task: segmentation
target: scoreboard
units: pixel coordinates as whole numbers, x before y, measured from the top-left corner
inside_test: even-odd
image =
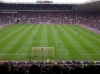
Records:
[[[53,1],[51,0],[36,0],[36,3],[39,4],[53,4]]]

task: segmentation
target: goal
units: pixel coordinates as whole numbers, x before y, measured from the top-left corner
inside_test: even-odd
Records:
[[[35,56],[54,56],[54,47],[32,47],[32,55]]]

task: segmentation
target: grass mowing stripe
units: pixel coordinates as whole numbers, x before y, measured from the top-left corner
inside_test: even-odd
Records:
[[[0,50],[0,53],[11,54],[7,52],[12,51],[10,52],[16,51],[14,50],[18,47],[14,47],[14,49],[10,49],[15,45],[17,44],[15,43],[16,44],[11,44],[8,42],[4,45],[6,46],[1,49],[3,50]],[[1,58],[5,59],[4,58],[8,59],[9,58],[13,58],[10,56],[6,56],[6,55]],[[24,26],[22,27],[20,27],[19,30],[22,30],[22,28],[26,27]],[[15,37],[20,33],[17,33],[12,35],[16,36]],[[9,40],[11,41],[16,40],[14,37],[13,39]],[[5,50],[5,51],[4,52],[4,50]]]
[[[40,43],[42,34],[43,26],[39,25],[36,26],[39,26],[35,28],[33,33],[35,37],[35,39],[34,39],[32,44],[31,47],[40,47]],[[38,60],[42,59],[40,55],[40,57],[38,56],[32,56],[32,60],[35,60],[33,59]],[[32,52],[31,51],[31,53],[32,53]]]
[[[87,38],[94,43],[94,44],[99,46],[100,44],[100,37],[98,38],[99,37],[94,34],[90,34],[89,32],[89,34],[85,31],[82,29],[81,28],[81,32],[85,33],[85,35],[82,35]]]
[[[85,50],[90,54],[97,54],[97,52],[95,52],[92,48],[88,46],[86,42],[82,39],[80,38],[83,36],[79,36],[79,39],[76,38],[76,39],[81,41],[85,43],[80,45],[85,49],[83,50]],[[89,51],[90,49],[91,51],[92,52]],[[71,29],[72,29],[72,28],[71,27]],[[74,38],[75,38],[75,37],[74,36]],[[88,49],[88,50],[87,51],[87,49]]]
[[[0,36],[0,41],[2,41],[5,37],[5,39],[9,37],[8,36],[12,33],[13,33],[14,30],[20,26],[10,26],[10,27],[3,31],[3,32]]]
[[[72,52],[76,54],[77,54],[79,53],[75,50],[73,49],[75,49],[71,44],[69,41],[70,41],[68,38],[68,36],[66,36],[65,31],[62,27],[64,26],[58,25],[57,28],[59,31],[60,37],[66,49],[65,49],[67,52],[68,53],[70,53],[66,56],[61,56],[63,57],[67,57],[68,60],[71,60],[76,59],[76,56],[72,57],[74,56],[70,55],[71,53],[69,52]],[[80,59],[82,57],[78,56],[77,59]],[[65,33],[62,32],[63,30],[64,32]],[[66,44],[66,42],[67,42],[67,43]],[[70,50],[72,51],[69,51]],[[66,53],[65,53],[65,54],[66,54]]]
[[[89,38],[93,40],[91,41],[94,41],[95,43],[95,41],[99,43],[100,43],[100,34],[94,33],[95,34],[90,33],[93,31],[89,32],[87,32],[91,30],[86,29],[85,31],[84,28],[80,26],[76,26],[78,27],[78,29],[82,28],[80,32],[83,32],[85,34],[83,35]]]
[[[73,45],[79,54],[89,54],[85,49],[84,51],[84,47],[79,43],[74,45]],[[75,35],[74,35],[72,31],[71,33],[72,29],[71,31],[70,26],[66,27],[68,26],[63,27],[69,31],[67,31],[68,35],[68,37],[69,35],[71,39],[75,42],[75,41],[78,42],[75,38]],[[84,57],[81,55],[79,55],[83,58],[81,59],[87,59],[85,58],[90,59],[94,59],[90,56]],[[78,36],[77,37],[78,39]]]
[[[83,36],[79,36],[79,38],[75,37],[74,38],[79,42],[80,41],[85,43],[83,44],[81,44],[84,48],[89,54],[96,54],[98,53],[93,50],[92,49],[91,47],[87,45],[86,41],[84,41],[81,37]],[[78,34],[78,31],[71,30],[74,32],[77,32]],[[91,51],[92,52],[89,51],[90,49]],[[72,30],[72,25],[71,28]],[[80,30],[79,29],[79,31],[80,31]],[[82,34],[82,33],[81,32],[81,34]],[[87,49],[89,50],[86,50]]]
[[[55,44],[57,44],[57,41],[54,40],[55,36],[53,36],[54,28],[54,26],[52,25],[48,25],[48,31],[47,29],[48,35],[48,46],[53,47],[54,47],[54,57],[50,58],[50,60],[53,60],[58,58],[59,60],[59,57],[57,47],[59,47]]]
[[[62,41],[64,45],[65,48],[66,44],[64,42],[67,40],[63,37],[62,39],[61,33],[62,34],[60,29],[62,29],[57,26],[58,31],[59,29],[58,35],[59,33],[59,37]],[[66,50],[69,55],[68,49],[67,51],[67,47],[65,50]],[[63,41],[63,39],[64,39],[64,40]]]
[[[36,38],[34,42],[36,42],[34,45],[34,47],[41,47],[40,44],[42,35],[43,27],[44,26],[39,25],[39,27],[38,31],[36,35]],[[38,42],[40,43],[37,43]]]
[[[63,28],[63,26],[58,26],[60,33],[59,31],[60,35],[60,36],[65,46],[67,51],[69,52],[71,52],[67,50],[69,49],[73,50],[71,51],[78,54],[78,52],[74,50],[74,48],[71,43],[68,37],[64,32],[63,34],[62,31],[66,32],[65,31]],[[72,41],[72,43],[73,43],[73,42]]]
[[[40,47],[48,47],[48,43],[47,34],[47,26],[46,25],[44,26],[43,24],[42,37],[41,35]],[[42,42],[43,42],[43,43],[42,44]]]
[[[98,43],[94,45],[98,45],[100,43],[97,39],[97,42],[96,39],[98,38],[93,35],[84,30],[83,30],[79,28],[83,28],[78,26],[76,27],[80,27],[76,29],[80,31],[78,32],[81,33],[82,37],[83,35],[85,39],[86,38],[90,41],[94,43]]]
[[[52,32],[51,33],[48,38],[50,43],[52,40],[52,45],[54,48],[54,52],[55,56],[53,57],[54,61],[56,58],[56,60],[59,59],[60,60],[62,56],[59,52],[63,49],[60,50],[59,43],[56,39],[58,36],[54,35],[57,33],[56,28],[56,27],[52,25],[52,26],[48,28],[51,30],[48,30]],[[48,44],[51,45],[51,43]],[[65,57],[64,56],[64,58],[65,58]]]
[[[67,55],[65,54],[69,54],[67,50],[66,52],[66,48],[63,43],[59,35],[60,35],[59,32],[59,28],[58,30],[57,26],[55,26],[55,30],[56,34],[55,32],[55,38],[56,36],[55,41],[59,42],[57,43],[57,47],[58,45],[57,49],[59,57],[59,60],[64,59],[68,58],[66,57],[62,57],[61,55],[63,54]],[[58,31],[58,32],[57,33],[57,31]],[[59,49],[60,49],[60,50],[59,51]]]
[[[65,33],[69,39],[69,41],[76,42],[78,43],[76,44],[75,45],[75,46],[73,44],[72,42],[72,47],[73,45],[74,47],[74,49],[78,50],[76,47],[77,45],[77,47],[80,46],[78,42],[79,41],[77,41],[72,37],[75,37],[75,35],[69,31],[71,30],[70,27],[71,26],[64,26],[63,29],[65,29],[66,33]],[[82,51],[81,54],[84,54]],[[78,51],[77,51],[78,53],[80,52]],[[72,34],[74,35],[71,35]],[[77,38],[78,38],[78,37],[77,36]],[[72,52],[72,54],[73,54],[73,53]]]
[[[49,25],[47,27],[47,33],[48,45],[50,47],[54,47],[54,56],[55,54],[55,47],[53,38],[52,34],[52,30],[51,30],[53,27]],[[51,59],[49,60],[53,59],[53,57],[50,57],[46,59]]]
[[[25,41],[26,41],[27,37],[29,37],[29,36],[31,32],[30,30],[31,26],[28,26],[28,28],[25,24],[23,29],[22,27],[20,34],[19,32],[19,35],[18,33],[14,40],[17,40],[14,42],[16,42],[8,53],[11,53],[9,54],[15,53],[16,55],[16,53],[19,49],[22,50],[20,49]],[[26,30],[27,28],[27,32]],[[18,37],[18,38],[17,39],[17,37]],[[16,48],[15,49],[15,47],[16,47]],[[13,50],[14,49],[16,50]]]
[[[86,40],[88,43],[86,44],[90,43],[88,44],[92,46],[91,47],[97,52],[100,53],[99,47],[100,49],[99,45],[100,43],[98,43],[98,44],[93,41],[91,40],[93,39],[86,37],[88,36],[81,35],[85,38],[83,38],[85,42]],[[85,32],[83,30],[80,32]],[[80,28],[79,30],[81,30]]]
[[[54,57],[43,57],[46,59],[48,58],[54,60],[96,60],[100,59],[100,55],[96,53],[96,51],[92,49],[96,49],[98,53],[100,51],[99,48],[100,41],[99,43],[100,37],[98,34],[94,33],[94,35],[91,34],[91,31],[86,29],[85,32],[83,27],[70,25],[71,26],[61,25],[48,25],[50,26],[45,25],[13,25],[11,28],[11,25],[8,29],[8,27],[4,28],[4,34],[0,34],[0,42],[2,42],[0,49],[2,47],[4,48],[0,50],[1,51],[0,60],[29,60],[29,56],[32,52],[31,48],[35,46],[35,47],[44,46],[44,45],[49,47],[50,46],[56,47],[55,48],[55,52],[56,56]],[[34,57],[32,56],[31,60],[40,60],[42,59],[41,55],[40,57]],[[63,50],[64,46],[69,50],[67,51],[71,54],[66,54],[66,52],[64,48]],[[30,27],[32,28],[33,26],[35,27],[33,31],[34,32],[30,31]],[[16,55],[16,53],[18,49],[15,48],[19,47],[20,49]],[[75,35],[74,28],[75,27],[77,31]],[[64,34],[61,34],[63,33],[59,30],[63,30],[64,32]],[[29,30],[26,34],[25,31],[27,30],[25,29]],[[79,38],[79,33],[82,34]],[[61,43],[62,44],[59,47],[59,43]],[[84,48],[84,51],[88,51],[86,53],[84,52],[83,51]],[[34,36],[37,38],[33,39],[33,37]],[[22,28],[23,26],[27,26],[24,28]],[[22,27],[21,31],[19,28]],[[58,29],[59,33],[56,32]],[[24,37],[23,33],[25,33],[25,35]],[[22,38],[19,38],[23,36],[23,40]],[[50,33],[50,29],[52,32]],[[48,34],[49,32],[50,34],[49,36]],[[8,40],[4,40],[7,39],[8,37]],[[43,42],[43,45],[39,45],[42,44]],[[17,34],[17,35],[15,34],[16,32]],[[12,37],[9,36],[11,35]],[[63,46],[61,46],[62,45],[63,43]],[[5,48],[6,50],[3,49]],[[55,30],[54,28],[55,26]],[[53,28],[50,28],[51,27]],[[13,50],[14,49],[16,50]]]
[[[47,32],[47,25],[43,25],[42,34],[40,42],[40,47],[48,47],[48,38],[47,35],[48,37]],[[48,53],[45,53],[45,51],[43,51],[43,57],[43,61],[45,58],[45,60],[49,58],[48,54],[46,57],[45,55],[44,57],[44,55]],[[47,48],[47,50],[48,50],[48,49]]]
[[[100,43],[99,41],[100,41],[100,36],[99,36],[99,33],[97,37],[95,32],[95,34],[92,34],[92,31],[89,30],[84,28],[84,27],[78,26],[76,25],[76,26],[71,26],[71,27],[76,29],[76,32],[78,29],[81,29],[82,31],[85,31],[83,33],[80,31],[78,33],[82,33],[82,35],[88,37],[88,38],[92,38],[93,40],[92,41],[96,41],[97,42],[98,41]],[[96,40],[97,40],[97,41]]]
[[[27,54],[31,54],[32,56],[32,49],[35,38],[33,37],[36,37],[36,34],[39,28],[39,26],[34,25],[32,26],[33,28],[31,35],[32,39],[28,39],[31,41],[28,42],[32,42],[28,44],[30,44],[29,50]]]
[[[4,53],[7,52],[3,50],[9,50],[11,48],[12,44],[8,42],[12,42],[10,41],[15,40],[14,37],[12,38],[10,37],[14,36],[16,37],[18,33],[19,35],[19,32],[15,33],[14,32],[10,33],[7,39],[1,39],[3,40],[0,45],[0,53]],[[16,30],[20,30],[24,27],[20,27]]]
[[[3,28],[0,28],[0,32],[4,31],[10,28],[10,30],[12,26],[13,27],[15,25],[10,25]]]
[[[21,45],[20,50],[22,52],[15,53],[18,54],[30,54],[28,53],[30,49],[32,49],[31,45],[33,41],[33,32],[34,30],[33,25],[30,25],[28,33],[27,31],[26,34],[22,37],[24,37],[26,38],[22,41],[24,41],[22,47]],[[24,52],[23,53],[23,51],[24,51]]]
[[[98,54],[99,54],[93,47],[86,43],[89,47],[90,47]]]
[[[17,51],[20,51],[21,49],[20,48],[22,47],[23,44],[27,38],[27,37],[30,37],[28,35],[30,35],[30,28],[31,28],[31,26],[27,27],[26,25],[24,25],[24,28],[22,28],[22,31],[17,35],[20,38],[16,39],[16,37],[15,37],[16,43],[12,46],[11,50],[9,50],[7,53],[10,54],[14,53],[15,55]],[[18,60],[18,59],[21,59],[22,57],[21,55],[20,57],[18,56],[18,57],[16,57],[16,59],[14,57],[12,59],[16,60],[16,59]],[[23,56],[23,59],[27,56]],[[20,43],[20,41],[23,42],[23,43]],[[25,30],[28,29],[28,31]],[[27,46],[26,46],[27,49]],[[20,49],[20,50],[19,49]]]
[[[85,38],[81,35],[78,40],[81,39],[83,43],[84,42],[84,44],[82,44],[82,45],[84,49],[85,50],[90,54],[98,54],[97,51],[94,51],[93,48],[91,48],[86,42],[89,40],[84,40],[86,41],[82,40]],[[90,55],[94,60],[96,58]],[[81,32],[80,31],[81,30],[77,31],[77,32]],[[81,33],[81,34],[82,34],[83,33]],[[75,38],[75,37],[74,36],[74,38]],[[87,51],[87,49],[88,49],[88,50]],[[91,60],[91,59],[90,58],[90,60]]]
[[[22,46],[20,48],[19,52],[17,53],[19,56],[18,60],[19,59],[21,59],[26,60],[24,59],[29,59],[29,56],[33,53],[29,53],[31,49],[32,52],[32,47],[31,47],[33,39],[33,34],[34,28],[33,30],[33,25],[30,25],[30,29],[27,35],[27,32],[25,36],[26,37],[25,41],[24,41]],[[24,57],[23,54],[26,54]],[[23,55],[20,55],[21,54]]]
[[[55,60],[60,58],[59,53],[57,49],[59,49],[57,40],[56,39],[55,33],[57,32],[55,26],[52,25],[52,32],[51,36],[52,34],[52,39],[54,43],[54,47],[55,51],[54,50],[55,54],[55,58],[54,56]]]
[[[100,47],[99,47],[100,43],[98,40],[94,40],[98,37],[92,38],[91,38],[87,36],[82,35],[85,37],[83,38],[86,38],[91,42],[97,47],[99,48],[100,48]],[[87,32],[79,28],[77,29],[82,31],[80,33],[82,32],[87,35]],[[94,36],[92,35],[90,34],[90,36]],[[95,41],[96,41],[96,42],[95,43]],[[99,43],[98,44],[98,42],[99,42]]]
[[[64,30],[64,26],[58,26],[62,29],[61,30],[65,31],[64,32],[62,36],[63,37],[65,37],[61,39],[64,39],[65,38],[64,42],[65,40],[65,45],[68,50],[70,53],[70,55],[72,58],[73,59],[80,59],[82,57],[80,56],[75,56],[71,55],[72,54],[79,54],[77,50],[76,52],[74,45],[73,47],[73,43],[70,42],[74,40],[71,40],[71,39],[67,32],[69,30],[65,29]],[[66,40],[68,43],[66,45]],[[68,26],[67,25],[67,27],[68,27]]]
[[[38,41],[38,34],[39,36],[38,32],[39,34],[40,25],[36,26],[37,25],[33,26],[34,28],[33,32],[32,30],[32,36],[33,34],[32,41],[31,39],[32,44],[30,43],[31,45],[30,48],[32,52],[32,47],[37,47],[36,43],[37,44],[36,42]],[[39,45],[39,44],[38,43],[38,45]],[[31,52],[31,54],[32,54],[32,53]]]
[[[87,35],[91,37],[93,37],[94,41],[95,40],[95,36],[97,40],[100,41],[100,34],[94,32],[92,35],[92,31],[81,26],[77,26],[79,29],[80,27],[82,31],[83,30],[86,34]]]

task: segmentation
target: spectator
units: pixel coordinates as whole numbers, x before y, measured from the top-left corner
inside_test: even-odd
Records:
[[[82,74],[83,72],[82,71],[82,67],[78,66],[76,68],[75,66],[74,73],[77,74]]]
[[[29,74],[40,74],[40,68],[36,65],[32,65],[29,70]]]
[[[61,74],[61,67],[58,65],[54,65],[51,69],[51,73],[54,74]]]
[[[9,63],[5,62],[1,64],[0,67],[0,74],[11,74],[11,65],[10,67]]]
[[[42,71],[41,74],[46,74],[46,72],[44,71]]]
[[[68,74],[75,74],[74,71],[74,69],[70,68],[68,72]]]
[[[90,65],[88,66],[83,68],[83,74],[98,74],[98,70],[96,66],[92,65]]]
[[[19,74],[19,70],[17,69],[15,69],[14,72],[14,74]]]

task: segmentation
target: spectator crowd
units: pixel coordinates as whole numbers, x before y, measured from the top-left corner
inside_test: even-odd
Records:
[[[81,12],[65,11],[33,11],[35,12],[31,11],[18,11],[20,12],[12,13],[0,13],[0,18],[1,16],[0,21],[0,26],[8,25],[13,23],[26,24],[62,24],[60,25],[65,24],[79,24],[87,26],[93,28],[97,30],[100,30],[100,12]]]
[[[100,65],[98,65],[95,63],[91,63],[85,64],[87,63],[83,64],[78,62],[78,63],[73,62],[58,64],[57,62],[55,63],[50,64],[52,63],[44,63],[46,64],[39,62],[40,63],[29,62],[31,63],[25,62],[21,63],[23,62],[4,62],[0,64],[0,74],[100,74]]]

